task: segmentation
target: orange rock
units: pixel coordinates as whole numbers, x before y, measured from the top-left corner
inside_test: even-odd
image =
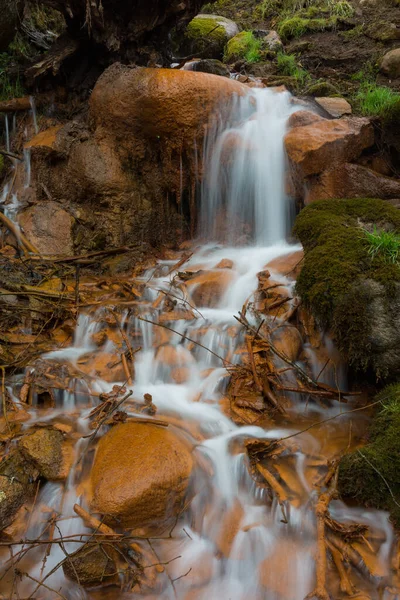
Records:
[[[267,264],[266,267],[271,270],[278,274],[285,276],[291,279],[295,279],[298,275],[301,269],[301,264],[304,254],[303,250],[298,250],[298,251],[287,254],[274,259]]]
[[[192,299],[196,306],[201,307],[214,307],[218,305],[224,293],[234,278],[234,274],[228,269],[216,271],[204,271],[186,283],[187,289],[191,295]]]
[[[320,173],[328,168],[331,168],[358,158],[363,150],[373,145],[374,141],[374,129],[368,118],[343,118],[338,120],[321,120],[306,126],[293,128],[285,137],[285,145],[288,156],[292,164],[302,176],[307,176]]]
[[[24,147],[28,149],[33,147],[38,148],[44,148],[52,150],[55,144],[58,131],[62,128],[62,125],[58,125],[45,130],[38,134],[26,143]]]
[[[344,115],[352,114],[352,108],[350,104],[343,98],[339,97],[319,97],[315,98],[315,102],[322,108],[332,117],[336,118],[340,117]]]
[[[156,360],[162,363],[171,367],[180,367],[185,365],[189,362],[193,362],[193,357],[187,349],[182,346],[168,345],[162,345],[158,350],[156,356]]]
[[[126,378],[124,370],[121,362],[113,367],[109,366],[120,360],[120,356],[116,354],[100,352],[102,353],[96,352],[84,356],[79,359],[77,364],[80,371],[90,376],[96,376],[110,383],[125,381]]]
[[[222,164],[226,165],[230,163],[236,157],[238,152],[242,151],[247,152],[254,152],[258,149],[255,144],[248,140],[244,140],[240,134],[236,132],[230,132],[225,136],[220,159]]]
[[[127,423],[115,426],[100,440],[91,474],[92,495],[91,509],[107,516],[108,521],[115,517],[121,525],[131,528],[141,528],[163,530],[174,520],[183,507],[193,464],[192,456],[188,446],[174,434],[171,429],[149,424]]]
[[[302,348],[303,342],[300,334],[297,328],[289,325],[287,325],[277,329],[274,333],[272,338],[273,344],[277,350],[284,354],[292,361],[297,360]]]
[[[180,139],[196,133],[209,121],[210,114],[218,106],[225,108],[234,94],[245,95],[248,89],[237,81],[227,78],[200,72],[167,69],[139,68],[134,69],[114,63],[98,80],[90,100],[90,114],[96,125],[113,132],[114,136],[120,132],[125,137],[127,131],[150,137],[172,136]]]
[[[226,557],[230,557],[231,550],[236,536],[239,531],[244,514],[244,510],[242,505],[239,500],[235,498],[233,505],[224,512],[221,523],[218,524],[219,528],[219,534],[215,543],[220,553]]]
[[[307,126],[320,121],[324,121],[324,118],[317,114],[308,110],[299,110],[291,115],[288,121],[288,127],[289,129],[298,127],[302,127]]]
[[[184,367],[176,367],[171,370],[171,378],[176,382],[174,383],[180,384],[184,383],[188,381],[190,376],[190,372],[188,368]]]
[[[397,179],[385,177],[371,170],[356,164],[344,164],[336,168],[325,172],[319,176],[311,179],[307,186],[307,191],[305,199],[305,204],[309,204],[316,200],[334,198],[376,198],[387,199],[400,197],[400,181]]]
[[[224,269],[232,269],[234,265],[233,261],[229,259],[222,259],[216,266],[215,268]]]

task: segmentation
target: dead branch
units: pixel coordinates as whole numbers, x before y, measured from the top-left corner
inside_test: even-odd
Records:
[[[0,220],[7,228],[12,234],[21,248],[25,255],[30,252],[34,254],[39,254],[39,252],[34,245],[30,242],[13,222],[0,211]]]
[[[23,158],[20,156],[11,152],[1,149],[0,150],[0,155],[2,155],[11,159],[19,161],[23,161]]]

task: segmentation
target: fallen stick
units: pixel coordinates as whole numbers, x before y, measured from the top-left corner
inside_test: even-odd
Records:
[[[347,574],[345,567],[343,563],[343,556],[339,550],[328,540],[327,540],[326,544],[331,554],[339,575],[340,581],[340,590],[350,596],[353,596],[355,592],[355,589],[350,580]]]
[[[282,485],[280,484],[268,469],[259,463],[257,463],[256,467],[259,472],[264,478],[272,489],[276,494],[280,503],[284,502],[284,501],[288,500],[288,496]]]
[[[15,98],[6,101],[0,102],[0,113],[9,112],[17,112],[31,110],[31,102],[29,97],[24,97],[20,98]]]
[[[124,370],[125,375],[128,385],[132,386],[132,380],[131,375],[129,370],[127,361],[126,357],[124,353],[122,353],[121,356],[122,365]]]
[[[20,156],[5,150],[1,149],[0,150],[0,155],[2,155],[6,157],[20,161],[20,163],[24,159]]]
[[[27,239],[13,222],[0,211],[0,220],[14,236],[17,242],[23,251],[26,255],[30,252],[34,254],[39,254],[39,252],[34,245],[30,243]]]

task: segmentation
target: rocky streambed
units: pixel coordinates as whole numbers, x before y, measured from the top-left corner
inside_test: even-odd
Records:
[[[16,154],[4,194],[1,300],[6,333],[2,339],[2,459],[0,463],[1,592],[5,598],[215,598],[291,600],[338,598],[391,599],[398,595],[398,541],[387,511],[394,509],[388,495],[375,504],[382,510],[357,506],[357,485],[347,494],[354,456],[369,466],[375,457],[362,449],[374,410],[387,410],[393,391],[375,399],[376,377],[395,380],[398,373],[398,263],[368,252],[366,237],[377,229],[396,234],[400,225],[396,205],[400,182],[379,161],[377,127],[370,119],[352,116],[340,98],[319,102],[293,97],[283,88],[257,89],[236,80],[193,71],[113,65],[101,76],[92,93],[88,113],[62,122],[48,119],[28,121],[24,157]],[[372,486],[393,490],[396,484],[372,464]],[[305,206],[294,229],[305,250],[291,238],[294,213]],[[343,470],[338,464],[345,454],[348,461]],[[357,466],[357,483],[364,476]]]
[[[26,596],[38,592],[45,597],[104,597],[94,590],[107,586],[109,598],[126,597],[203,598],[204,594],[240,598],[304,598],[314,587],[316,561],[317,583],[338,598],[342,588],[375,599],[378,587],[392,589],[395,574],[390,563],[395,538],[384,514],[347,507],[338,498],[334,467],[342,453],[358,446],[366,425],[369,399],[347,389],[346,370],[329,338],[320,333],[293,294],[294,278],[303,257],[300,250],[283,245],[268,248],[232,249],[211,246],[173,254],[134,279],[94,280],[81,283],[79,293],[92,308],[81,309],[73,341],[39,358],[9,382],[7,418],[2,436],[9,452],[1,464],[3,537],[3,589]],[[323,574],[318,564],[328,554],[336,559]]]

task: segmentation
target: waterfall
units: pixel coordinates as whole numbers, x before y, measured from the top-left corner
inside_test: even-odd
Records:
[[[86,469],[81,463],[87,450],[88,469],[97,429],[92,431],[88,417],[100,393],[111,391],[116,383],[133,393],[121,407],[121,416],[139,418],[144,396],[150,394],[161,420],[168,419],[170,435],[183,435],[192,446],[194,464],[188,503],[169,534],[150,538],[155,564],[162,566],[150,597],[127,581],[122,591],[116,586],[104,592],[110,600],[153,598],[168,600],[305,600],[315,585],[315,558],[318,552],[315,501],[331,462],[358,440],[357,431],[365,416],[358,412],[344,416],[341,402],[317,403],[303,386],[293,399],[293,385],[299,386],[292,368],[296,364],[323,383],[346,388],[346,381],[330,337],[320,340],[326,352],[318,354],[302,340],[303,332],[289,320],[297,308],[292,271],[286,260],[302,249],[285,241],[291,223],[289,199],[286,194],[284,138],[288,118],[297,108],[289,94],[257,89],[233,101],[228,118],[213,125],[206,136],[199,234],[210,242],[186,255],[178,254],[150,266],[141,276],[134,276],[135,300],[129,292],[127,306],[118,311],[130,279],[123,277],[115,295],[103,277],[81,282],[80,292],[87,296],[89,309],[81,308],[70,348],[64,346],[42,355],[40,388],[45,387],[47,373],[51,384],[65,369],[54,412],[43,413],[33,404],[24,427],[62,420],[71,428],[70,441],[76,441],[72,467],[65,483],[46,482],[37,497],[27,534],[30,539],[41,534],[41,543],[23,565],[30,579],[22,579],[21,597],[31,594],[42,579],[41,598],[53,600],[55,589],[67,600],[94,598],[91,592],[66,579],[59,565],[87,538],[78,539],[89,530],[73,509],[75,502],[88,509]],[[390,555],[394,535],[385,513],[349,507],[335,499],[329,510],[339,524],[368,524],[367,554],[360,535],[356,546],[364,550],[358,565],[348,566],[349,578],[373,595],[353,594],[352,598],[391,598],[381,585],[390,579]],[[258,375],[276,367],[277,379],[270,385],[286,412],[284,418],[270,409],[261,388],[251,388]],[[299,350],[287,365],[275,356],[259,357],[274,343],[285,343],[285,332],[298,332]],[[285,312],[272,312],[272,302],[256,315],[260,271],[266,276]],[[276,453],[258,459],[264,471],[251,464],[246,441],[277,440]],[[249,321],[269,331],[256,347],[234,316],[246,309]],[[59,513],[56,535],[64,536],[63,545],[44,546],[52,514]],[[373,552],[379,557],[380,575],[370,579],[360,567],[364,555],[372,561]],[[129,372],[113,369],[123,362],[125,349],[134,350]],[[242,371],[245,388],[235,393],[235,375]],[[30,154],[25,151],[26,185],[30,183]],[[10,569],[5,589],[14,590],[15,576]],[[343,416],[324,425],[324,417]],[[85,359],[94,359],[91,367],[85,367]],[[0,558],[8,561],[5,547]],[[97,436],[106,434],[102,424]]]
[[[248,233],[252,242],[259,246],[265,246],[284,240],[290,228],[290,210],[288,198],[285,189],[285,174],[286,166],[284,144],[287,120],[291,113],[298,109],[291,101],[289,92],[280,93],[267,89],[251,89],[248,95],[234,99],[227,121],[217,123],[211,127],[206,139],[204,164],[205,176],[203,181],[200,223],[200,233],[203,238],[223,240],[235,246],[238,235],[237,227],[243,226],[242,232]]]

